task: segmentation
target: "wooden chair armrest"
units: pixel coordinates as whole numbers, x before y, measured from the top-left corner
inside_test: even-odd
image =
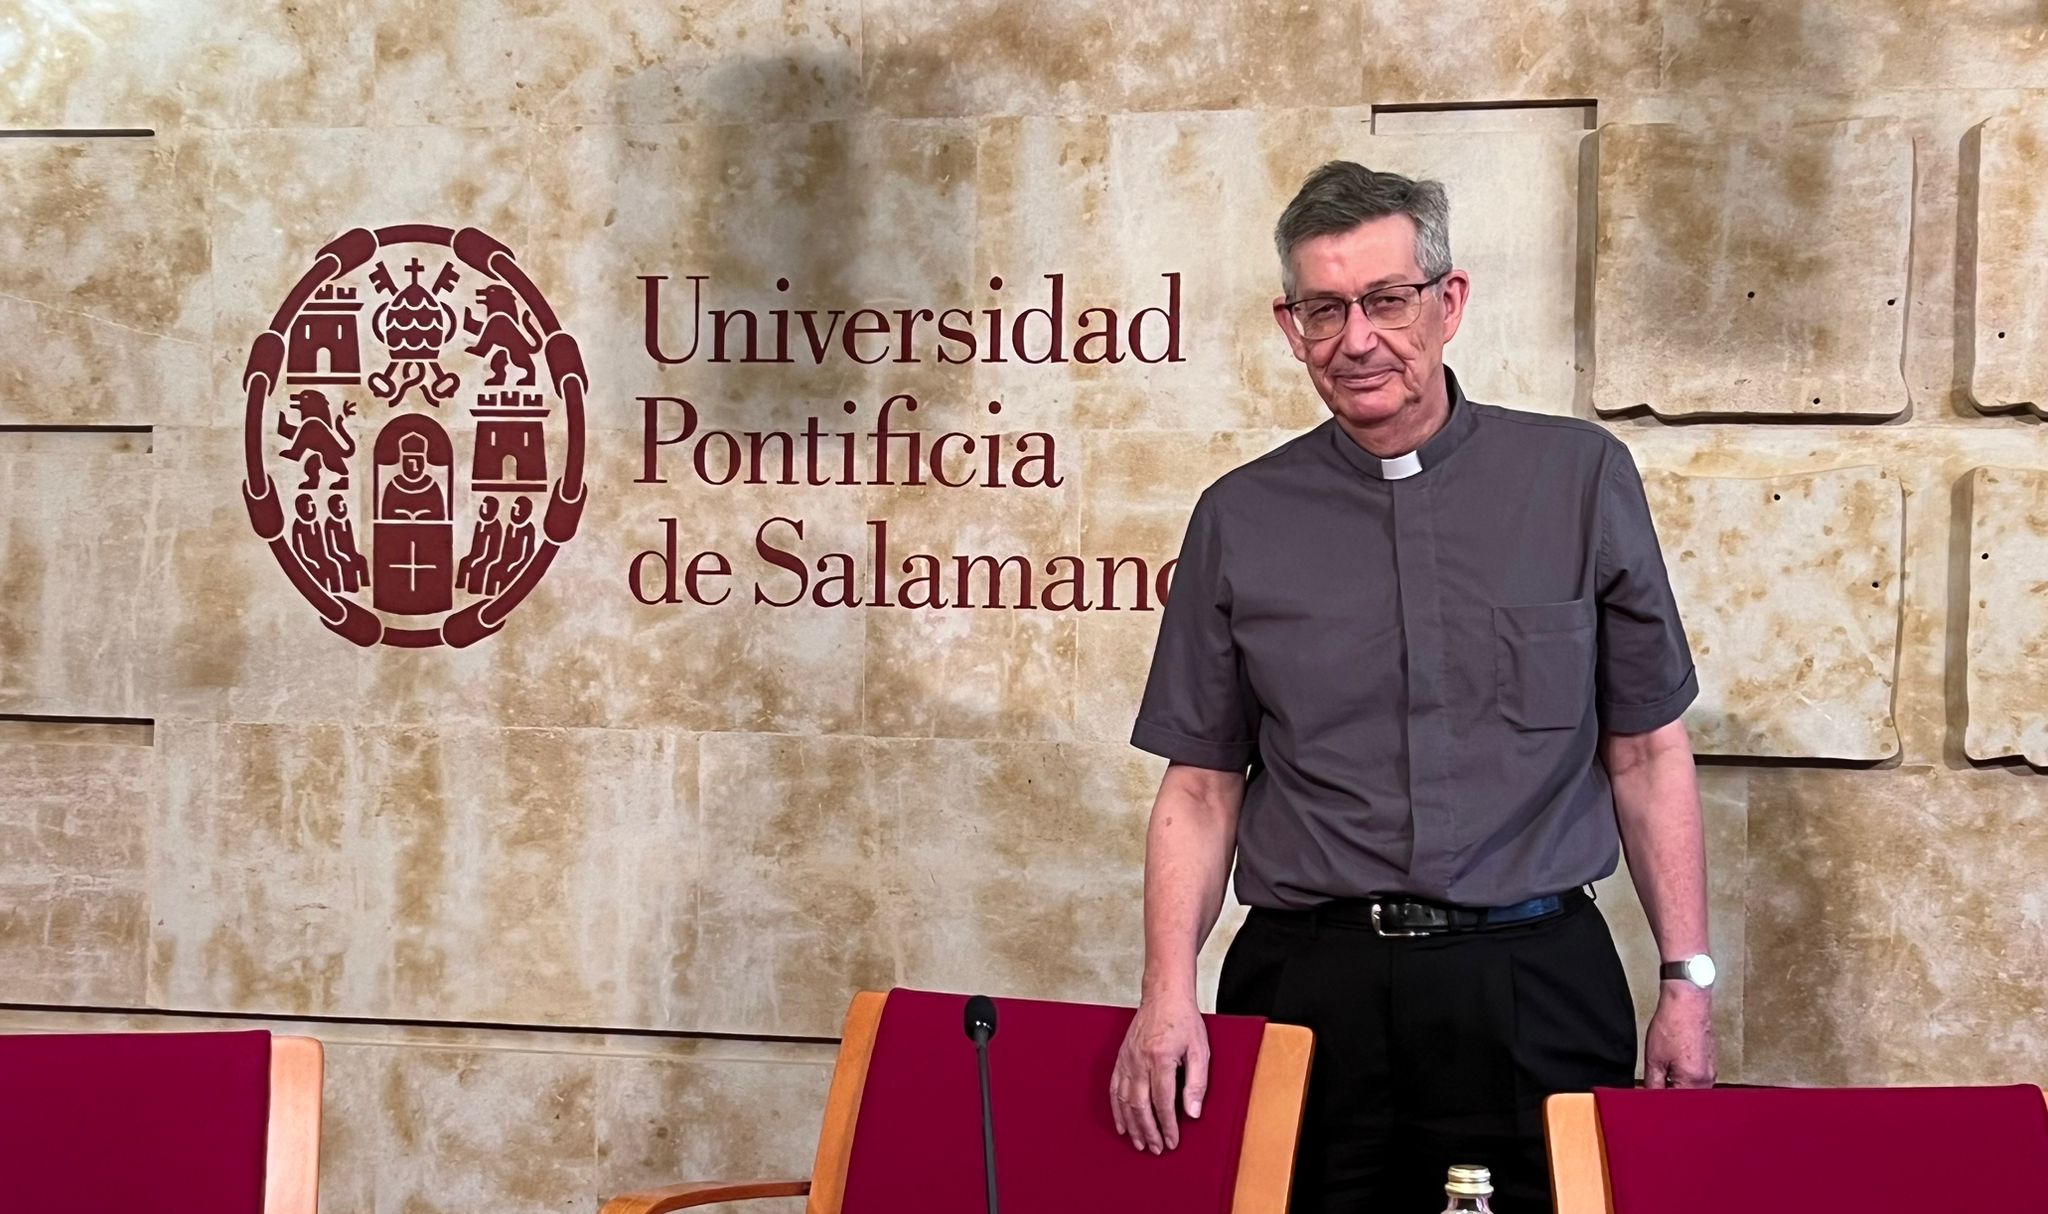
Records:
[[[809,1180],[757,1180],[690,1182],[612,1197],[602,1206],[601,1214],[653,1214],[716,1203],[764,1198],[809,1196],[811,1185]]]

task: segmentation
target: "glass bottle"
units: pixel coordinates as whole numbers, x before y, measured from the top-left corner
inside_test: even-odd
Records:
[[[1492,1214],[1489,1199],[1493,1191],[1489,1169],[1483,1166],[1469,1165],[1454,1165],[1449,1170],[1446,1191],[1448,1201],[1443,1214]]]

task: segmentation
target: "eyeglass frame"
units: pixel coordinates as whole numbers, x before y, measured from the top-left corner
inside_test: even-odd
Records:
[[[1410,283],[1390,283],[1381,285],[1354,297],[1347,297],[1333,294],[1317,294],[1293,300],[1282,300],[1282,306],[1294,323],[1296,331],[1304,341],[1326,341],[1341,335],[1348,326],[1351,309],[1355,305],[1371,326],[1378,331],[1398,331],[1412,326],[1419,317],[1422,292],[1439,284],[1455,270],[1447,270],[1425,281]],[[1365,308],[1365,300],[1384,292],[1411,287],[1416,290],[1415,313],[1403,324],[1395,326],[1383,326],[1374,321]],[[1345,306],[1344,324],[1334,331],[1322,337],[1312,338],[1307,335],[1300,316],[1294,310],[1298,305],[1317,300],[1342,300]]]

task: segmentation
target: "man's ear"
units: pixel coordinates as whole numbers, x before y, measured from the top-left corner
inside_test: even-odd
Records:
[[[1272,305],[1274,319],[1285,336],[1292,351],[1297,360],[1306,363],[1308,359],[1307,343],[1298,332],[1287,306],[1287,302],[1284,296],[1276,296]]]
[[[1443,326],[1443,342],[1447,344],[1453,338],[1460,326],[1471,288],[1470,276],[1463,270],[1453,270],[1440,285],[1442,295],[1444,319]]]

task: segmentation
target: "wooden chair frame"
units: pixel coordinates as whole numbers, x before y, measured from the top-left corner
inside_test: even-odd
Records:
[[[880,992],[861,992],[851,1001],[827,1100],[811,1179],[693,1182],[615,1196],[605,1203],[601,1214],[656,1214],[713,1203],[777,1197],[808,1197],[807,1214],[840,1214],[853,1142],[853,1133],[886,997]],[[1314,1038],[1308,1028],[1268,1023],[1262,1038],[1248,1107],[1231,1214],[1285,1214]]]
[[[274,1035],[271,1041],[269,1111],[267,1133],[264,1214],[317,1214],[324,1050],[316,1038]]]
[[[1550,1096],[1544,1106],[1546,1136],[1556,1214],[1614,1214],[1612,1194],[1609,1184],[1606,1151],[1593,1093],[1570,1093]]]

